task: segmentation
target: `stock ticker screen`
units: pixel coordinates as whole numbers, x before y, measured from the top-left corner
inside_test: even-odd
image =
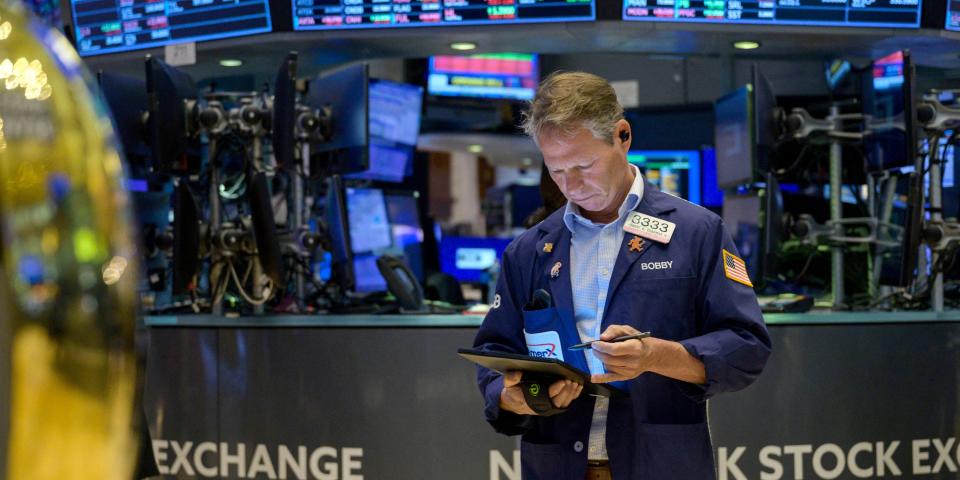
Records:
[[[268,0],[262,0],[72,0],[71,4],[77,50],[83,56],[102,54],[162,46],[166,44],[219,39],[271,31],[272,27]]]
[[[921,15],[921,0],[719,0],[623,0],[623,19],[633,21],[660,21],[685,22],[776,24],[834,26],[919,28]]]
[[[293,0],[293,25],[295,30],[310,30],[364,28],[442,26],[476,24],[499,24],[545,22],[585,21],[595,19],[595,0]]]

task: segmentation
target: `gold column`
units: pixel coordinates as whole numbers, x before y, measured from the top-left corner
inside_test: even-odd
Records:
[[[137,373],[133,339],[138,271],[127,198],[122,187],[122,164],[104,104],[95,94],[77,54],[64,36],[25,15],[18,3],[0,1],[0,318],[0,480],[78,479],[131,479],[136,455]]]

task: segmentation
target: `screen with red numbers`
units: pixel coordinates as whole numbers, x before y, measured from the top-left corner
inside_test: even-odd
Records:
[[[834,0],[623,0],[623,19],[635,21],[661,21],[684,22],[778,24],[839,26],[916,28],[920,27],[921,11],[921,0],[850,0],[838,2]]]
[[[77,51],[83,56],[102,54],[154,47],[176,43],[219,39],[272,31],[269,2],[263,0],[71,0],[71,4]]]
[[[292,0],[294,30],[311,30],[357,28],[380,28],[389,27],[476,24],[491,24],[576,21],[595,19],[595,0]]]

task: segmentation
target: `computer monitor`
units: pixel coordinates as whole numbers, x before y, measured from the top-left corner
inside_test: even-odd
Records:
[[[274,156],[278,165],[289,166],[293,164],[295,144],[296,92],[296,80],[298,56],[297,52],[290,52],[283,61],[278,70],[274,85],[274,94],[272,110],[271,135]]]
[[[250,183],[247,188],[248,203],[251,211],[253,233],[259,260],[265,274],[272,280],[275,287],[280,287],[283,283],[283,260],[276,231],[275,219],[267,177],[264,172],[251,173],[247,177]]]
[[[348,221],[348,214],[346,204],[346,191],[344,187],[342,178],[338,175],[331,175],[326,181],[326,192],[324,204],[324,212],[330,243],[331,271],[330,280],[340,286],[342,291],[351,291],[355,290],[354,258]]]
[[[346,175],[347,178],[369,180],[394,183],[403,182],[405,178],[411,174],[413,166],[413,161],[415,154],[415,147],[406,145],[384,142],[371,137],[369,149],[369,167],[362,172]]]
[[[873,61],[870,74],[864,75],[863,88],[863,114],[870,116],[867,124],[870,134],[864,140],[864,149],[866,156],[866,168],[868,172],[877,172],[913,166],[916,158],[916,140],[915,97],[913,85],[913,66],[908,51],[898,51]]]
[[[149,112],[147,128],[154,165],[162,172],[182,175],[198,173],[200,165],[198,152],[194,151],[197,147],[197,143],[189,138],[188,102],[198,98],[197,87],[189,75],[167,64],[156,57],[148,56],[146,60],[146,84]]]
[[[424,278],[424,267],[422,246],[424,241],[424,232],[420,217],[419,203],[420,195],[415,191],[388,191],[385,196],[390,220],[393,243],[393,247],[407,262],[416,277],[422,282]]]
[[[695,204],[701,204],[701,167],[700,150],[630,150],[627,156],[629,162],[639,168],[645,179],[666,193],[683,198]]]
[[[127,162],[131,169],[131,176],[135,178],[143,178],[156,167],[151,164],[151,152],[143,120],[148,108],[148,98],[145,80],[124,75],[99,71],[97,75],[99,85],[102,93],[111,112],[115,128],[122,146]]]
[[[464,56],[430,56],[428,76],[428,91],[431,95],[458,97],[495,98],[517,100],[531,100],[539,83],[539,73],[538,58],[537,54],[511,53],[492,53]]]
[[[419,134],[423,94],[423,87],[381,80],[371,80],[369,94],[369,135],[368,168],[361,172],[349,175],[348,178],[363,179],[386,182],[399,183],[412,173],[412,164]]]
[[[510,243],[510,239],[474,237],[466,237],[444,236],[440,242],[440,259],[442,271],[453,276],[462,282],[471,283],[482,283],[487,281],[486,275],[489,269],[499,262],[506,247]]]
[[[751,80],[752,94],[751,103],[752,109],[751,113],[754,129],[754,147],[755,175],[764,176],[770,168],[778,141],[781,129],[776,99],[773,88],[758,66],[754,63],[751,67]]]
[[[423,90],[421,86],[399,83],[383,80],[371,80],[369,88],[369,133],[371,138],[402,145],[415,146],[419,135],[423,97]]]
[[[780,192],[779,185],[774,175],[768,174],[763,188],[744,193],[725,195],[722,213],[724,221],[742,257],[747,265],[749,275],[756,289],[762,289],[768,280],[776,276],[780,244],[785,234],[783,224],[784,213],[783,198]]]
[[[173,250],[173,274],[172,293],[176,295],[188,293],[194,286],[194,280],[199,270],[199,246],[200,242],[199,223],[199,208],[187,184],[182,182],[175,187],[174,193]]]
[[[346,190],[346,198],[353,253],[371,252],[390,247],[392,242],[389,220],[383,191],[379,189],[361,188],[348,188]]]
[[[701,200],[701,205],[710,208],[722,208],[724,195],[718,185],[718,172],[717,167],[716,152],[713,147],[705,147],[701,149],[701,183],[702,187]]]
[[[322,73],[308,83],[307,91],[303,98],[303,104],[326,115],[330,115],[330,136],[326,140],[311,143],[311,171],[343,174],[361,172],[369,167],[368,147],[369,117],[369,69],[366,63],[343,67],[339,69]]]
[[[367,241],[359,247],[354,240],[354,270],[356,274],[356,291],[361,292],[385,291],[388,285],[377,268],[376,259],[382,255],[389,254],[403,259],[410,267],[416,278],[422,282],[424,278],[423,270],[422,247],[424,233],[420,222],[418,205],[419,193],[412,191],[393,191],[369,188],[348,188],[347,201],[352,238],[356,239],[358,235],[369,230],[371,241]],[[388,233],[383,232],[383,222],[360,218],[369,215],[376,217],[385,216]]]
[[[715,142],[717,173],[717,184],[724,189],[728,189],[753,182],[756,163],[753,146],[755,130],[751,113],[751,88],[748,84],[722,97],[715,102]]]

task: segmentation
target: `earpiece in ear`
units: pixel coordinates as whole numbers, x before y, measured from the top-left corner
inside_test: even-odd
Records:
[[[619,132],[619,137],[622,142],[624,142],[628,140],[630,135],[628,131],[624,130],[623,130]]]

